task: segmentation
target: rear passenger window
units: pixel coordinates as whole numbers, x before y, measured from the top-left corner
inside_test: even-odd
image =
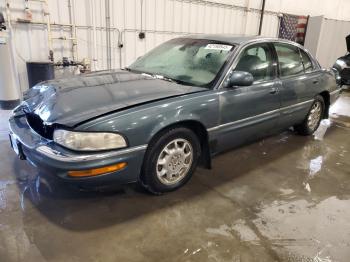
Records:
[[[300,49],[301,54],[304,66],[305,73],[306,72],[311,72],[313,69],[313,65],[311,61],[309,56],[308,56],[306,52]]]
[[[277,53],[279,66],[280,74],[282,77],[303,74],[304,70],[298,47],[286,44],[274,44]]]

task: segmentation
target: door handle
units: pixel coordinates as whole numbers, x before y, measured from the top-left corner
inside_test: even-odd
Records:
[[[313,84],[317,84],[319,81],[318,80],[314,80],[313,83]]]
[[[268,92],[271,94],[275,94],[279,91],[278,90],[277,88],[273,88]]]

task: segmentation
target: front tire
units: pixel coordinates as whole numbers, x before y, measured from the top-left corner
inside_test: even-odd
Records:
[[[201,150],[200,144],[198,138],[191,130],[181,127],[165,130],[151,142],[145,156],[140,181],[145,188],[150,192],[154,194],[160,194],[166,192],[173,191],[179,188],[188,182],[196,168]]]
[[[325,103],[323,97],[319,95],[317,95],[306,117],[302,123],[298,125],[294,126],[295,130],[301,135],[307,136],[308,135],[312,135],[317,129],[318,128],[323,117],[325,112]]]

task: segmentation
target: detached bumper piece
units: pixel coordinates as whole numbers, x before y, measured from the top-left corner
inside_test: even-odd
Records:
[[[11,117],[9,121],[10,133],[10,142],[13,149],[21,159],[26,159],[32,164],[45,173],[52,174],[70,182],[81,182],[98,185],[98,186],[112,183],[121,184],[136,182],[139,176],[144,154],[148,145],[135,146],[124,149],[99,152],[77,152],[62,147],[58,145],[51,140],[43,137],[30,128],[25,115]]]
[[[9,134],[9,138],[11,147],[21,160],[25,160],[26,158],[23,152],[21,143],[18,142],[18,141],[13,134]]]

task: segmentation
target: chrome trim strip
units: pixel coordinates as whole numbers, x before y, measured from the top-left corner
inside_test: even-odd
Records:
[[[37,147],[36,150],[39,153],[44,155],[49,158],[60,161],[65,162],[81,162],[97,160],[106,158],[111,157],[119,156],[130,153],[142,150],[144,150],[148,147],[146,143],[145,145],[137,146],[117,151],[108,152],[91,154],[82,154],[80,155],[67,153],[63,153],[53,149],[45,145]]]
[[[227,123],[220,125],[207,129],[208,132],[216,130],[224,127],[229,126],[236,124],[238,124],[245,121],[252,120],[252,119],[267,115],[275,113],[280,111],[278,108],[277,110],[269,111],[262,114],[257,115],[242,119],[232,122]]]
[[[220,125],[213,127],[207,129],[208,132],[210,132],[224,127],[233,125],[238,124],[245,121],[251,120],[255,118],[257,118],[268,115],[288,109],[303,105],[309,103],[313,101],[314,100],[309,100],[288,106],[278,109],[270,111],[260,114],[246,118],[231,122]]]
[[[312,98],[311,100],[309,100],[295,104],[278,109],[281,111],[283,110],[292,108],[300,106],[314,101]]]

